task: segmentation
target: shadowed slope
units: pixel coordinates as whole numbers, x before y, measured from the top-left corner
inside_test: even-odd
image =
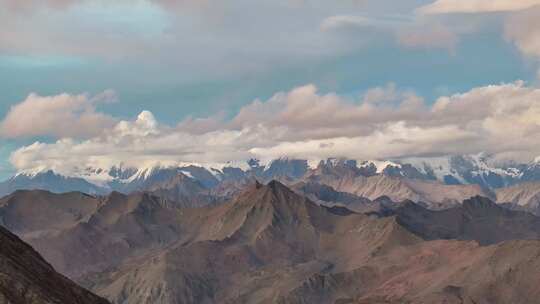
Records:
[[[462,205],[447,210],[433,211],[411,202],[404,202],[388,214],[397,216],[398,222],[411,231],[427,240],[444,239],[474,240],[483,245],[498,243],[503,241],[512,240],[540,239],[540,218],[525,212],[509,210],[499,206],[487,198],[475,197],[464,201]]]
[[[101,200],[99,208],[85,220],[56,233],[34,237],[25,237],[27,241],[39,251],[61,272],[73,278],[85,274],[89,271],[99,271],[115,265],[131,256],[135,256],[159,249],[174,241],[178,240],[182,229],[179,219],[180,212],[174,203],[146,194],[140,193],[129,195],[114,192]]]
[[[78,192],[73,192],[61,194],[57,194],[41,190],[20,190],[0,199],[0,222],[7,228],[20,235],[28,234],[37,236],[41,234],[64,230],[71,227],[80,222],[85,220],[98,209],[100,202],[98,198]]]
[[[5,229],[0,226],[0,303],[25,304],[48,304],[59,303],[82,304],[107,304],[107,301],[83,289],[61,275],[55,272],[53,268],[35,251],[31,247],[24,243],[17,237]]]

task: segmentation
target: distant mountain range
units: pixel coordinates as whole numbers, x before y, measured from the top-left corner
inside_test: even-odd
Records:
[[[536,162],[518,165],[493,165],[494,161],[484,154],[438,158],[422,158],[397,161],[360,161],[341,159],[329,159],[315,163],[305,160],[282,158],[263,164],[256,160],[214,168],[191,164],[174,167],[163,167],[131,168],[115,167],[103,169],[88,168],[76,174],[64,175],[48,170],[32,172],[21,172],[4,182],[0,183],[0,197],[22,189],[40,189],[58,193],[77,191],[89,194],[105,195],[114,191],[127,194],[139,191],[149,192],[161,197],[184,204],[184,206],[201,206],[223,202],[229,199],[246,185],[256,180],[263,182],[278,180],[296,189],[303,185],[326,185],[336,191],[372,200],[385,195],[395,201],[409,200],[424,204],[433,209],[442,209],[454,206],[475,195],[485,196],[512,209],[531,211],[540,215],[540,187],[536,187],[536,183],[540,181],[540,164]]]
[[[527,164],[495,165],[490,157],[483,154],[474,155],[410,159],[390,161],[361,161],[341,159],[329,159],[315,163],[308,160],[281,158],[262,164],[257,160],[249,160],[244,163],[226,164],[218,168],[193,164],[184,164],[180,166],[157,166],[138,168],[113,167],[109,168],[87,168],[71,174],[61,174],[52,170],[40,170],[29,172],[21,172],[0,184],[0,194],[7,194],[15,190],[32,188],[48,190],[55,192],[80,191],[91,193],[105,193],[117,191],[126,193],[147,188],[153,184],[165,181],[176,175],[181,174],[196,180],[206,187],[212,187],[223,181],[235,181],[251,177],[266,181],[274,179],[282,179],[290,181],[299,180],[310,171],[322,168],[333,170],[351,171],[355,174],[367,177],[379,174],[388,176],[441,182],[448,185],[465,184],[476,184],[488,189],[502,188],[525,182],[540,181],[540,163],[534,162]]]

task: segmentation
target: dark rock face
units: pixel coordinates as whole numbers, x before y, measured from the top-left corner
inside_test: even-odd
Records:
[[[540,181],[540,164],[538,163],[534,163],[532,164],[519,166],[521,172],[523,172],[521,179],[522,182],[531,182]]]
[[[395,167],[390,165],[383,169],[382,173],[389,176],[400,177],[405,177],[413,179],[436,180],[436,178],[433,173],[428,171],[428,174],[420,172],[418,169],[409,164],[403,164],[399,167]],[[428,167],[427,170],[431,170]]]
[[[126,180],[133,176],[138,172],[135,168],[123,168],[115,166],[113,166],[109,171],[109,175],[114,178],[125,180]],[[99,169],[97,170],[101,170],[103,169]]]
[[[332,187],[322,184],[310,182],[306,183],[302,182],[292,186],[293,189],[298,191],[303,194],[311,198],[315,201],[319,200],[323,202],[330,203],[340,203],[344,205],[348,205],[360,203],[369,203],[369,200],[346,192],[340,192],[333,189]]]
[[[296,180],[300,178],[305,175],[308,170],[308,165],[306,160],[282,159],[278,159],[271,162],[270,166],[262,173],[262,178],[267,180],[270,179],[274,179],[280,177],[286,177],[291,179]]]
[[[0,226],[0,303],[4,304],[51,304],[62,303],[85,304],[106,304],[110,303],[104,299],[97,296],[82,288],[56,272],[39,254],[17,237],[5,229]]]
[[[462,184],[459,180],[454,177],[450,175],[445,175],[443,181],[445,184],[452,185],[458,185]]]
[[[483,245],[489,245],[511,240],[540,239],[540,218],[526,212],[514,211],[501,207],[487,198],[481,197],[475,197],[464,201],[462,205],[450,209],[438,211],[429,210],[417,204],[410,202],[405,202],[385,215],[396,216],[399,223],[411,231],[427,240],[444,239],[473,240]]]

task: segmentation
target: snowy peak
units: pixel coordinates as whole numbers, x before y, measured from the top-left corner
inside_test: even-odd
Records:
[[[90,194],[101,194],[107,192],[104,188],[98,186],[82,178],[64,176],[56,173],[51,170],[46,170],[46,171],[27,173],[27,172],[20,173],[0,184],[0,194],[6,195],[17,190],[31,190],[35,189],[46,190],[57,193],[61,193],[74,191],[78,191]]]
[[[514,184],[520,180],[522,173],[520,168],[508,167],[500,167],[495,165],[491,156],[484,153],[473,155],[462,155],[432,158],[416,158],[400,160],[404,164],[409,164],[417,170],[422,175],[426,178],[438,180],[447,184],[477,184],[487,188],[499,188]],[[409,173],[404,175],[411,177]]]
[[[344,176],[348,176],[373,175],[376,170],[372,167],[358,167],[356,160],[341,159],[333,158],[328,159],[320,161],[316,169],[310,171],[310,175],[323,175]]]
[[[223,164],[211,164],[201,165],[194,163],[180,163],[173,165],[150,165],[137,168],[119,165],[108,168],[94,168],[88,167],[71,174],[64,174],[43,168],[20,172],[10,179],[0,184],[0,194],[4,195],[19,189],[43,189],[55,192],[78,191],[94,194],[106,193],[116,191],[127,193],[146,189],[156,184],[162,184],[180,175],[195,180],[208,190],[222,183],[233,183],[253,179],[265,182],[275,179],[286,182],[297,181],[308,175],[318,174],[354,177],[362,176],[366,177],[380,175],[416,180],[437,181],[447,185],[468,184],[476,184],[486,189],[496,189],[526,182],[540,181],[540,157],[528,164],[513,163],[504,165],[497,164],[490,155],[482,153],[474,155],[460,155],[443,157],[413,158],[394,160],[373,160],[365,161],[340,158],[331,158],[318,161],[318,165],[314,166],[315,160],[295,159],[284,157],[264,163],[253,158],[244,162],[230,162]]]

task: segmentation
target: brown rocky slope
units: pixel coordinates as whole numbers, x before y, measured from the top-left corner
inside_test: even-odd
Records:
[[[110,303],[105,300],[78,286],[74,283],[56,272],[39,254],[17,237],[2,227],[0,227],[0,304],[7,304],[105,304]]]
[[[540,241],[510,241],[483,247],[474,241],[441,240],[427,241],[405,228],[396,216],[380,218],[351,212],[345,209],[319,206],[290,190],[278,182],[271,182],[268,186],[258,185],[241,194],[234,201],[205,211],[204,215],[186,212],[186,219],[192,225],[191,237],[158,253],[131,260],[110,271],[88,277],[86,282],[93,290],[117,303],[283,303],[491,303],[535,303],[540,292],[536,287],[540,281]]]

